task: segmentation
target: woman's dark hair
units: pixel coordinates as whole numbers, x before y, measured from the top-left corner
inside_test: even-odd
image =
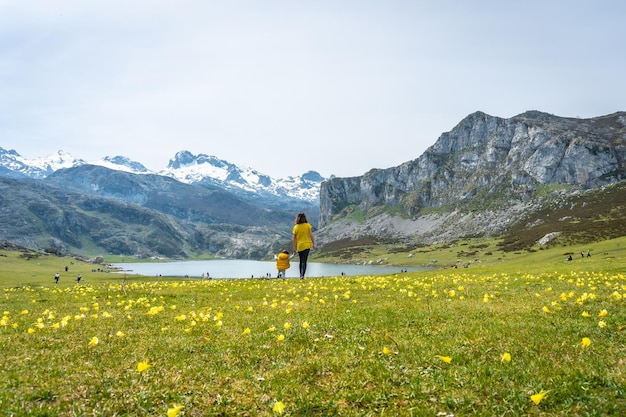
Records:
[[[304,213],[298,213],[296,220],[296,224],[308,223],[307,219]]]

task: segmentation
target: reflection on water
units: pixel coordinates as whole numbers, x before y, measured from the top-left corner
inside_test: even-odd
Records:
[[[275,262],[270,262],[246,260],[210,260],[208,261],[185,261],[154,263],[123,263],[115,264],[116,267],[120,268],[122,273],[150,276],[170,276],[200,278],[250,278],[276,277],[277,273]],[[424,268],[414,267],[398,267],[367,265],[348,265],[320,263],[308,262],[306,276],[311,277],[373,275],[396,273],[407,271],[425,270]],[[287,278],[294,278],[299,276],[298,269],[298,262],[297,257],[291,260],[291,266],[287,271]]]

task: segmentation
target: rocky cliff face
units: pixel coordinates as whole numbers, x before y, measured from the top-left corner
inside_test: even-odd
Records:
[[[435,236],[461,234],[462,228],[466,234],[496,231],[489,226],[481,227],[481,223],[497,224],[506,228],[515,212],[528,209],[540,189],[550,185],[587,189],[626,179],[626,111],[590,119],[563,118],[535,111],[530,111],[508,119],[495,117],[479,112],[470,115],[449,132],[442,134],[435,144],[418,158],[393,168],[370,171],[360,177],[332,179],[321,184],[320,195],[320,225],[327,240],[358,234],[401,235],[429,235],[433,241]],[[463,211],[460,207],[467,207],[480,204],[480,216],[471,214],[471,209]],[[338,221],[343,222],[344,227],[332,226]],[[460,218],[471,216],[469,223]],[[353,220],[357,211],[358,222]],[[450,227],[455,227],[456,232],[451,232]],[[433,209],[440,210],[433,215]]]
[[[7,178],[0,176],[0,238],[22,246],[58,253],[90,254],[94,253],[149,257],[185,258],[191,255],[209,253],[222,257],[242,259],[261,259],[271,251],[275,252],[290,240],[290,226],[293,221],[293,213],[284,213],[251,206],[222,191],[180,183],[172,179],[155,175],[140,175],[109,170],[102,167],[85,165],[59,171],[44,180]]]

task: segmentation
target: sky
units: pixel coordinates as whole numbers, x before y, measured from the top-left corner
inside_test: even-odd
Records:
[[[374,168],[389,168],[417,158],[443,133],[452,130],[464,117],[478,110],[505,119],[532,109],[566,117],[594,117],[626,110],[625,2],[621,0],[531,0],[527,1],[487,0],[378,0],[257,0],[34,0],[26,1],[0,0],[0,146],[32,160],[62,150],[87,161],[120,154],[158,172],[180,151],[211,155],[279,179],[313,170],[325,176],[356,177]]]

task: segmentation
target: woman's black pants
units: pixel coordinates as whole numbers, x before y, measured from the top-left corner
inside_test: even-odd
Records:
[[[305,249],[305,250],[298,252],[299,258],[299,268],[300,278],[304,278],[306,270],[307,266],[308,254],[309,256],[310,249]]]

